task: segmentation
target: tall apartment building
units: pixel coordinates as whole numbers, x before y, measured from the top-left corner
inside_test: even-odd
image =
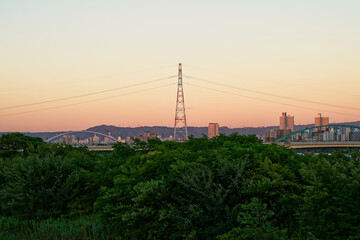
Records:
[[[95,134],[94,135],[91,139],[91,142],[97,144],[100,142],[100,137]]]
[[[108,137],[104,137],[104,139],[103,143],[107,145],[110,144],[114,143],[115,142],[112,138]]]
[[[286,112],[284,112],[283,112],[281,117],[280,115],[280,130],[287,129],[291,129],[291,131],[293,131],[294,125],[294,116],[289,115],[288,116]]]
[[[218,136],[219,136],[219,124],[217,123],[209,123],[208,130],[208,137],[211,138]]]
[[[329,123],[329,117],[324,117],[320,114],[322,113],[318,113],[317,117],[315,117],[315,127],[324,125],[328,125]]]
[[[63,138],[63,142],[67,144],[71,144],[75,142],[75,135],[64,135]]]
[[[139,140],[144,142],[148,142],[149,139],[155,139],[157,138],[157,134],[155,133],[153,133],[149,131],[143,135],[134,137],[133,139],[139,139]],[[128,137],[127,140],[127,142],[131,143],[132,141],[131,137]]]

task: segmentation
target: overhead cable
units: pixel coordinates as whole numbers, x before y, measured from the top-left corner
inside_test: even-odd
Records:
[[[186,75],[184,75],[184,77],[192,79],[217,85],[239,90],[254,93],[273,97],[291,100],[300,102],[304,102],[318,105],[322,105],[332,107],[351,110],[360,111],[360,108],[357,108],[339,105],[321,102],[313,101],[310,100],[297,98],[279,95],[265,92],[246,88],[236,86],[217,82],[204,79],[190,76]]]
[[[0,117],[5,117],[30,113],[42,111],[56,109],[61,108],[78,105],[83,104],[100,101],[119,97],[137,93],[161,88],[177,84],[178,83],[170,83],[172,84],[168,84],[160,86],[149,88],[137,91],[126,93],[119,95],[112,96],[108,97],[101,98],[85,101],[75,103],[71,104],[64,105],[51,107],[28,111],[13,113],[0,115]]]
[[[177,75],[176,75],[168,77],[156,79],[139,83],[129,85],[110,89],[93,92],[88,93],[84,94],[67,97],[49,100],[24,104],[12,106],[5,107],[1,107],[0,110],[2,110],[18,108],[31,106],[44,104],[49,103],[56,102],[73,99],[89,96],[96,95],[104,93],[111,92],[124,89],[143,85],[147,84],[161,81],[177,77]]]
[[[229,94],[246,98],[250,99],[257,100],[265,102],[273,103],[277,104],[290,106],[300,108],[313,110],[326,112],[331,113],[346,115],[356,117],[360,117],[360,115],[357,115],[339,112],[331,111],[322,109],[318,109],[310,107],[301,106],[293,104],[286,103],[270,100],[254,97],[238,94],[233,92],[225,91],[217,89],[206,87],[199,85],[191,83],[186,83],[184,82],[185,85],[195,86],[196,87],[206,89],[223,93]]]

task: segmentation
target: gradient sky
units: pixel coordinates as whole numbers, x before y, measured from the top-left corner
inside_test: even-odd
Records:
[[[216,82],[273,94],[360,109],[360,66],[360,0],[337,0],[271,1],[265,0],[243,1],[164,1],[137,0],[127,1],[50,1],[0,0],[0,108],[56,99],[135,84],[177,74],[177,63],[183,63],[183,74]],[[178,82],[175,77],[161,82],[80,98],[26,107],[0,110],[0,131],[38,131],[79,130],[101,124],[120,126],[173,126],[175,113],[176,85],[164,85]],[[282,111],[295,116],[295,124],[313,123],[318,112],[330,117],[330,122],[360,121],[360,110],[345,109],[263,95],[203,82],[184,77],[185,104],[189,126],[206,126],[210,122],[218,122],[220,126],[240,127],[277,125]],[[65,107],[61,106],[115,96],[114,98]],[[148,88],[164,86],[158,89],[148,90]]]

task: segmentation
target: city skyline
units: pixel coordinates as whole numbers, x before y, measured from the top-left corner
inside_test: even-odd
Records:
[[[281,112],[288,112],[295,116],[295,125],[313,123],[315,115],[320,112],[330,117],[331,122],[347,122],[360,120],[360,112],[357,108],[360,71],[357,66],[360,59],[360,31],[360,17],[357,12],[360,7],[359,1],[323,1],[301,2],[275,1],[270,2],[264,1],[252,2],[227,1],[223,2],[207,1],[172,3],[161,1],[136,1],[110,1],[103,3],[97,1],[77,2],[57,2],[35,1],[30,3],[23,1],[0,3],[0,51],[0,80],[0,131],[50,131],[79,130],[102,124],[121,126],[173,126],[175,111],[177,77],[149,84],[86,97],[11,109],[4,109],[9,107],[70,97],[109,89],[122,87],[176,75],[179,62],[183,64],[184,94],[188,126],[207,126],[209,122],[218,122],[221,126],[238,127],[277,126]],[[203,83],[195,78],[209,80]],[[299,101],[294,99],[303,99],[309,102]],[[288,97],[283,99],[273,95]],[[209,81],[223,84],[215,85]]]

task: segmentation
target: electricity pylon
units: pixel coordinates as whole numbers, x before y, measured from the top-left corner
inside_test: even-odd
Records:
[[[184,96],[182,78],[182,65],[183,64],[179,63],[178,74],[178,85],[177,92],[176,111],[175,115],[174,134],[174,140],[176,141],[187,140],[188,138],[187,127],[185,109]]]

